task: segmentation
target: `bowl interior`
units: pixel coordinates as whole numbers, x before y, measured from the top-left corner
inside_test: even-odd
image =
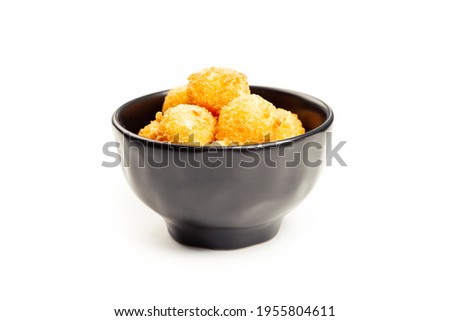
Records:
[[[273,104],[277,107],[285,109],[297,114],[301,120],[306,131],[310,131],[322,125],[331,114],[330,110],[324,103],[317,99],[308,95],[292,91],[258,86],[251,86],[251,93],[259,95]],[[120,108],[115,116],[118,123],[127,130],[135,134],[142,128],[155,118],[155,114],[162,109],[162,106],[167,90],[141,97],[127,103]]]

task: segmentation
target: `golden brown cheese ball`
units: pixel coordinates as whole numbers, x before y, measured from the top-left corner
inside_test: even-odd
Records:
[[[159,125],[160,121],[162,117],[162,113],[158,112],[156,115],[156,120],[151,121],[150,124],[147,125],[139,131],[138,135],[142,136],[143,137],[156,140],[158,135]]]
[[[204,145],[214,141],[214,136],[216,123],[216,119],[209,111],[202,107],[194,105],[188,105],[182,104],[167,110],[162,116],[159,123],[158,134],[156,140],[179,143],[188,143],[194,145]]]
[[[190,104],[189,99],[187,93],[187,86],[179,86],[181,87],[177,87],[170,90],[169,91],[165,98],[162,109],[162,112],[165,113],[169,108],[174,107],[181,104]]]
[[[237,97],[244,94],[250,94],[249,85],[247,81],[247,77],[243,74],[228,68],[223,68],[211,67],[190,75],[188,79],[189,83],[187,86],[187,94],[191,103],[197,105],[204,107],[211,111],[215,115],[219,115],[221,108]]]
[[[277,120],[277,124],[278,126],[275,131],[275,136],[272,140],[280,140],[300,135],[305,133],[305,129],[302,126],[302,124],[297,115],[289,111],[285,110],[281,108],[277,108],[275,112],[275,116]]]
[[[218,121],[217,128],[216,140],[223,142],[227,145],[231,143],[245,144],[254,143],[259,143],[273,140],[275,130],[278,124],[275,115],[276,108],[269,102],[257,95],[254,94],[250,95],[243,95],[236,98],[222,108]]]

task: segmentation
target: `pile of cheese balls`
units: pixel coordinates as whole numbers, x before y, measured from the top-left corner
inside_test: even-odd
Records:
[[[162,111],[157,113],[154,120],[138,132],[140,136],[154,140],[184,144],[201,145],[213,144],[222,146],[256,144],[264,142],[279,140],[303,134],[305,130],[297,115],[281,108],[277,108],[268,101],[257,95],[251,93],[245,74],[226,68],[211,67],[190,75],[188,85],[171,89],[165,98]]]

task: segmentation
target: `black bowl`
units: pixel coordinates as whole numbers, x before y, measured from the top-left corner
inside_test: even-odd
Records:
[[[145,204],[165,219],[169,233],[177,241],[186,245],[216,249],[235,249],[267,241],[277,234],[283,217],[300,203],[312,189],[324,164],[325,146],[325,133],[333,123],[333,112],[325,103],[311,96],[292,91],[265,87],[251,86],[252,93],[258,94],[275,105],[298,114],[306,130],[305,134],[280,141],[253,145],[229,147],[205,146],[189,146],[155,141],[138,136],[138,131],[152,120],[156,112],[160,110],[167,91],[158,92],[135,99],[125,104],[115,112],[112,119],[115,136],[120,145],[121,161],[125,176],[132,189]]]

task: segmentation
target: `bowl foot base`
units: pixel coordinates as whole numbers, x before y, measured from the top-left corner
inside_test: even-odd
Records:
[[[178,242],[185,245],[220,250],[235,249],[257,244],[270,240],[276,235],[281,225],[282,219],[279,219],[270,223],[255,227],[249,228],[211,228],[195,226],[184,223],[166,221],[168,231],[172,238]]]

